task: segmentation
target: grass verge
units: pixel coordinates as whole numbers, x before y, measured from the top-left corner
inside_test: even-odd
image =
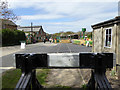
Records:
[[[81,88],[83,90],[88,90],[87,85],[88,84],[83,84]]]
[[[2,88],[15,88],[15,87],[21,76],[21,70],[20,69],[16,69],[14,70],[10,70],[3,73],[2,78]],[[36,76],[41,85],[45,85],[45,83],[46,85],[45,80],[49,71],[48,69],[40,69],[35,71],[37,72]]]
[[[15,88],[16,85],[21,75],[21,71],[18,69],[14,70],[11,70],[7,71],[2,74],[2,88]]]

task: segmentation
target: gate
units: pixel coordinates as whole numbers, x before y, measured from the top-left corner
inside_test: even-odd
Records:
[[[102,89],[111,90],[112,88],[110,84],[107,79],[106,75],[105,75],[107,67],[108,68],[113,68],[113,53],[52,53],[50,54],[45,53],[41,54],[17,54],[15,55],[16,59],[16,67],[17,69],[21,69],[22,74],[21,77],[18,82],[15,88],[15,90],[23,89],[28,90],[32,88],[32,90],[38,90],[42,88],[44,88],[38,81],[36,77],[36,69],[61,69],[59,68],[66,69],[70,69],[74,68],[83,69],[91,69],[91,77],[87,85],[87,88],[93,90],[97,89],[100,90]]]

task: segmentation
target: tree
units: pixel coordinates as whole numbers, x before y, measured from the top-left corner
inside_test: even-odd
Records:
[[[11,21],[16,21],[20,18],[14,14],[13,11],[8,8],[8,2],[2,1],[0,1],[0,18],[4,19],[13,20]]]

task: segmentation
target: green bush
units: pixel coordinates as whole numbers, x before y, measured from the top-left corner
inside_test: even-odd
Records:
[[[2,32],[2,45],[4,46],[11,45],[15,45],[20,44],[20,41],[25,40],[26,40],[25,35],[26,34],[22,31],[17,30],[3,29]]]
[[[2,30],[0,30],[0,48],[2,45]]]
[[[80,41],[78,40],[74,40],[74,42],[72,43],[76,44],[80,44]]]
[[[89,44],[92,45],[93,41],[89,41]],[[85,45],[87,42],[88,41],[85,41]]]

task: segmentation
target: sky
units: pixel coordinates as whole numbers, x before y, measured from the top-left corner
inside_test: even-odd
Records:
[[[77,32],[82,30],[82,28],[87,28],[85,29],[89,32],[92,31],[91,25],[97,24],[97,23],[105,21],[111,19],[116,18],[114,17],[118,16],[118,1],[120,0],[1,0],[4,1],[8,1],[9,7],[9,8],[13,10],[14,13],[18,16],[20,16],[20,20],[17,21],[16,24],[22,26],[29,26],[31,25],[31,21],[36,27],[36,25],[40,25],[43,27],[44,31],[50,34],[62,32],[60,31],[70,31]]]

